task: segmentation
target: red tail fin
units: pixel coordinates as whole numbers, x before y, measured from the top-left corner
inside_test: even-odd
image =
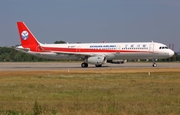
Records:
[[[30,48],[31,51],[37,51],[39,48],[40,43],[39,43],[32,33],[25,24],[24,22],[17,22],[18,29],[21,43],[22,45],[22,47],[26,48]]]

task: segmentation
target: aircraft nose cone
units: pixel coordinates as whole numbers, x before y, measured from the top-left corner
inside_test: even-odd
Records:
[[[169,53],[169,57],[172,57],[174,55],[174,51],[170,50]]]

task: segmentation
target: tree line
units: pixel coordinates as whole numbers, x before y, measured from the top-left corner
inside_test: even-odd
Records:
[[[36,62],[51,61],[61,61],[59,60],[46,59],[34,56],[29,54],[23,53],[19,51],[16,51],[14,46],[10,47],[0,47],[0,62]],[[173,57],[165,59],[160,59],[157,61],[166,62],[173,62],[180,61],[180,57],[176,52],[175,55]]]
[[[28,54],[18,51],[15,50],[15,47],[0,47],[0,62],[36,62],[49,61],[53,61],[49,59],[39,58],[32,55]]]
[[[16,46],[20,46],[18,45],[10,47],[0,47],[0,62],[36,62],[51,61],[58,61],[60,60],[56,60],[41,58],[37,57],[29,54],[23,53],[19,51],[16,51],[15,48]],[[59,41],[55,41],[54,44],[63,44],[67,42],[61,40]]]

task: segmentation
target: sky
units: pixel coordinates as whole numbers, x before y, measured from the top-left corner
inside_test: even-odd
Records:
[[[16,22],[21,21],[25,22],[26,24],[37,39],[42,43],[53,43],[56,41],[62,40],[71,43],[79,42],[88,43],[95,43],[104,41],[107,42],[151,42],[151,41],[164,43],[168,46],[174,44],[174,50],[179,52],[180,48],[180,0],[0,0],[0,46],[14,46],[20,43]]]

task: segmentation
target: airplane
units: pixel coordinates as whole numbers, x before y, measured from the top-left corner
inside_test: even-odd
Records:
[[[152,66],[155,67],[157,66],[156,62],[158,58],[159,59],[168,58],[173,56],[175,52],[168,48],[165,44],[161,43],[153,42],[134,42],[112,43],[74,43],[68,44],[70,43],[64,44],[44,44],[39,42],[25,24],[24,22],[17,22],[17,25],[21,43],[22,45],[15,48],[16,50],[33,55],[39,57],[51,59],[75,59],[73,60],[80,59],[85,61],[81,64],[82,69],[88,67],[88,64],[93,64],[97,67],[102,67],[103,64],[107,63],[118,64],[123,63],[128,59],[152,59],[153,63]]]

